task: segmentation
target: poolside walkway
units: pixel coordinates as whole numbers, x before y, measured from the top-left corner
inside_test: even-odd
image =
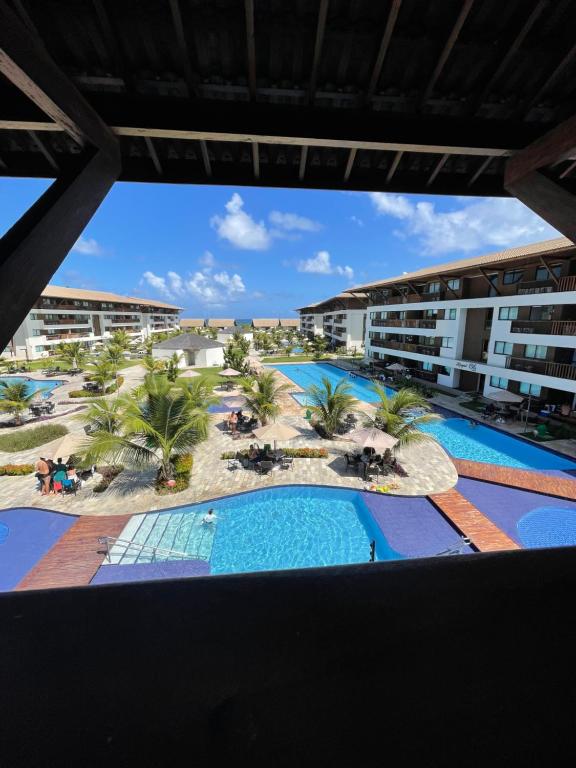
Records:
[[[479,551],[486,552],[501,551],[515,549],[520,549],[519,545],[514,541],[483,514],[461,494],[453,488],[445,492],[429,495],[430,500],[450,519],[463,535],[468,537]]]
[[[28,573],[16,587],[17,591],[86,585],[89,584],[104,560],[104,546],[98,544],[98,536],[118,536],[132,515],[105,517],[83,516],[65,533],[49,551]]]
[[[549,475],[539,471],[523,470],[505,466],[501,466],[461,459],[452,459],[460,476],[508,486],[572,500],[576,500],[576,481],[564,476]]]

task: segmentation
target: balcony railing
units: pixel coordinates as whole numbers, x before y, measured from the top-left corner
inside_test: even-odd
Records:
[[[576,366],[569,363],[563,363],[536,359],[516,357],[507,357],[506,362],[506,368],[544,375],[563,379],[576,380]]]
[[[440,348],[436,346],[427,345],[415,343],[409,343],[378,339],[370,339],[369,344],[377,347],[398,350],[433,356],[440,356]]]
[[[72,316],[67,318],[49,319],[44,318],[43,321],[45,326],[62,325],[73,325],[90,326],[91,324],[89,318],[80,318]]]
[[[519,320],[511,322],[511,333],[541,334],[556,335],[576,335],[576,321],[572,320],[556,320],[524,321]]]
[[[435,329],[437,320],[433,319],[374,319],[369,323],[376,327],[391,327],[414,328]]]
[[[565,276],[558,278],[557,282],[551,279],[536,281],[522,281],[518,283],[517,290],[517,295],[526,295],[546,293],[572,291],[576,290],[576,276]]]

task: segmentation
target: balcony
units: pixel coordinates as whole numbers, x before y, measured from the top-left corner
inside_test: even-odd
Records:
[[[372,338],[368,340],[370,345],[382,348],[416,353],[433,356],[440,356],[440,348],[441,347],[416,343],[410,343],[379,339]]]
[[[512,321],[510,331],[513,333],[538,334],[557,335],[566,335],[571,336],[576,335],[576,320],[555,320],[525,321],[517,320]]]
[[[576,366],[569,363],[565,363],[549,361],[538,359],[515,357],[506,357],[506,369],[517,370],[559,378],[572,380],[576,380]]]
[[[413,328],[436,329],[436,319],[374,319],[370,321],[370,325],[377,327],[390,327]]]
[[[522,281],[518,283],[517,290],[517,295],[526,295],[547,293],[572,291],[576,290],[576,276],[566,276],[558,278],[557,284],[554,280],[526,281]]]
[[[82,326],[92,326],[88,317],[83,318],[83,317],[70,316],[65,318],[49,319],[43,318],[44,325],[47,326],[63,325]]]

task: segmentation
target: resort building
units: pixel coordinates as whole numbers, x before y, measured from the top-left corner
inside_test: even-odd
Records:
[[[124,330],[137,341],[144,340],[155,332],[171,331],[179,329],[179,307],[156,300],[118,295],[114,293],[47,285],[1,355],[6,357],[36,359],[49,356],[57,344],[64,341],[76,341],[90,347],[111,337],[114,332]]]
[[[279,321],[280,328],[285,329],[292,329],[297,330],[300,325],[300,320],[297,318],[280,318]]]
[[[181,330],[186,330],[191,329],[202,328],[206,325],[204,319],[185,318],[181,318],[179,324]]]
[[[152,355],[154,359],[163,360],[169,359],[176,353],[180,359],[178,367],[183,368],[192,366],[205,368],[215,366],[224,366],[224,344],[196,333],[186,333],[166,340],[153,346]]]
[[[277,328],[279,324],[279,320],[275,318],[272,319],[268,318],[257,318],[252,320],[252,326],[254,330],[264,331],[265,330],[270,330],[274,328]]]
[[[366,356],[380,368],[398,362],[409,368],[412,375],[457,389],[485,393],[499,388],[554,404],[572,404],[576,390],[576,246],[565,237],[439,265],[359,286],[369,297],[366,345]]]
[[[319,335],[323,335],[331,348],[341,347],[358,350],[364,345],[366,326],[366,317],[367,297],[363,290],[353,292],[346,291],[324,301],[302,307],[297,310],[300,314],[300,330],[310,338]]]
[[[235,334],[240,334],[245,339],[251,343],[253,340],[253,333],[249,330],[244,330],[238,326],[233,326],[218,330],[216,339],[222,343],[227,344],[231,342]]]
[[[230,327],[234,327],[235,323],[234,319],[209,318],[206,322],[206,327],[211,328],[215,328],[221,330]]]

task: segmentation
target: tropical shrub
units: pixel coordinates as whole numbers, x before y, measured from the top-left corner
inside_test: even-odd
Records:
[[[27,429],[10,434],[0,436],[0,451],[7,452],[16,452],[31,449],[42,445],[52,441],[68,433],[68,429],[64,426],[59,424],[46,424],[33,428]]]
[[[287,384],[277,384],[273,371],[263,371],[257,375],[251,380],[241,381],[240,384],[245,394],[246,400],[246,408],[261,422],[262,426],[266,425],[270,419],[274,419],[279,415],[280,411],[279,396],[292,385]]]
[[[374,420],[374,426],[398,439],[398,447],[433,440],[433,436],[417,428],[421,425],[441,420],[439,415],[431,412],[432,407],[426,398],[412,388],[405,388],[398,390],[395,394],[388,396],[386,389],[379,384],[375,384],[371,389],[379,396],[379,401],[376,405],[376,414]]]
[[[22,414],[30,405],[36,394],[31,388],[27,382],[19,382],[9,380],[5,381],[0,381],[0,411],[8,412],[14,415],[15,425],[22,425]]]
[[[328,458],[328,452],[326,448],[284,448],[283,451],[285,456],[295,458]],[[231,459],[236,457],[237,452],[233,451],[228,451],[221,454],[221,459],[224,460]],[[245,458],[248,458],[248,450],[238,452]]]
[[[18,476],[30,474],[34,471],[34,465],[30,464],[8,464],[4,465],[0,465],[0,476]]]
[[[97,471],[102,477],[98,483],[92,487],[93,492],[98,493],[104,492],[118,475],[123,471],[124,467],[120,465],[116,465],[114,466],[98,467]]]
[[[160,495],[167,495],[181,492],[189,487],[190,479],[193,463],[193,456],[190,454],[184,454],[176,457],[173,461],[174,473],[174,478],[167,483],[158,481],[156,485],[156,492]]]
[[[306,391],[307,398],[310,405],[310,409],[315,417],[315,426],[320,428],[318,432],[329,439],[343,427],[345,417],[356,410],[357,400],[350,394],[351,386],[344,378],[334,387],[332,383],[328,378],[324,377],[321,385],[312,385]]]

